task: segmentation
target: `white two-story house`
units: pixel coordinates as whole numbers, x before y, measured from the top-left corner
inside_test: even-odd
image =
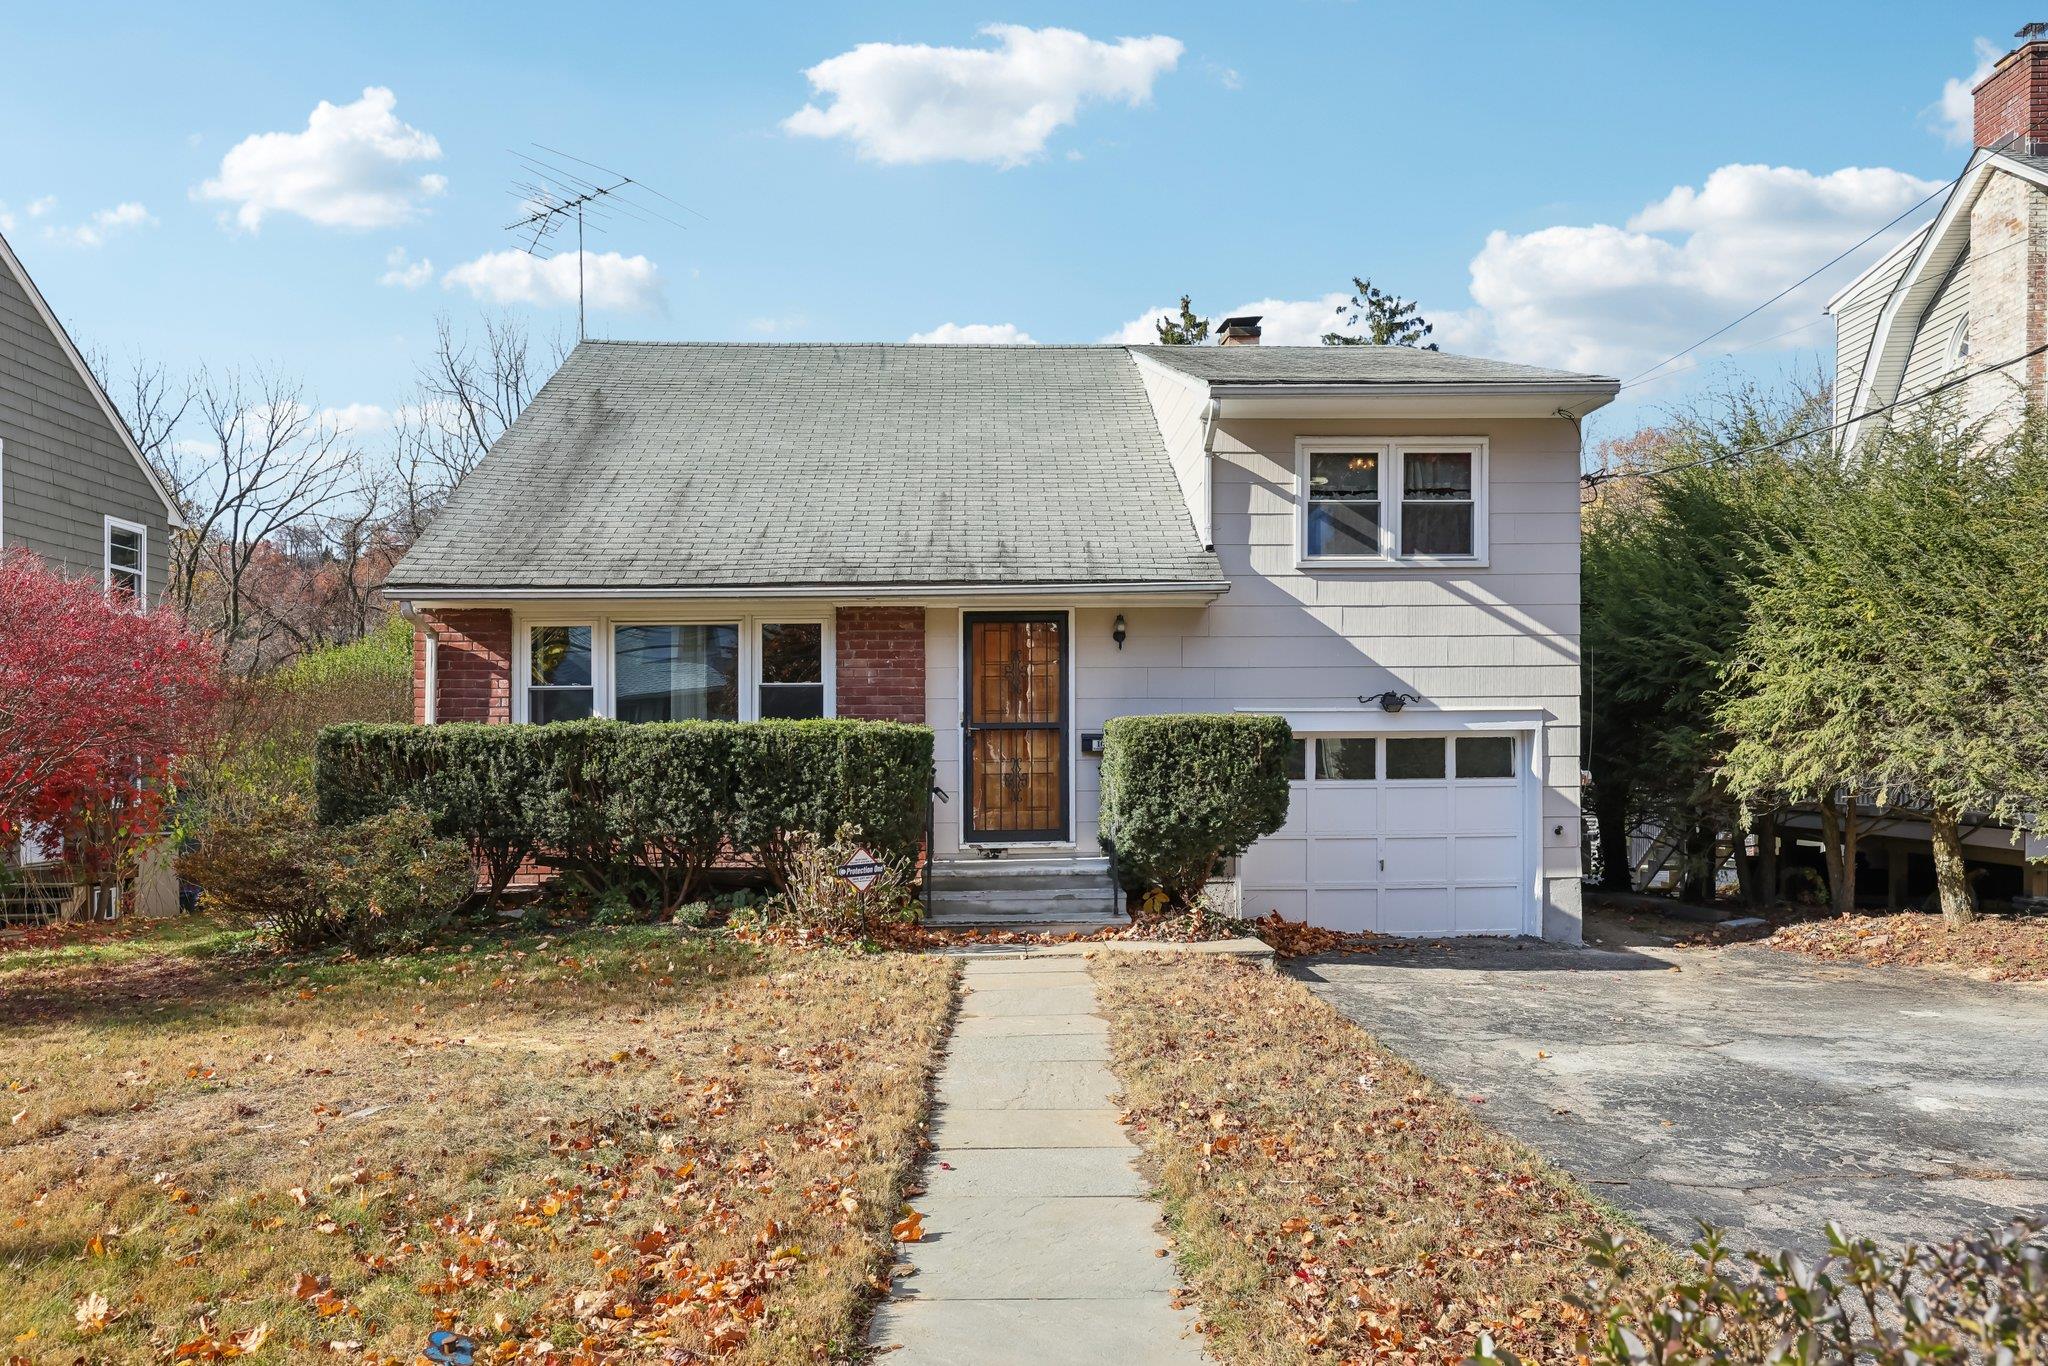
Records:
[[[420,625],[418,719],[541,723],[586,715],[638,720],[836,715],[929,723],[937,734],[934,886],[1001,853],[1004,867],[1100,877],[1097,810],[1100,731],[1115,715],[1198,711],[1284,714],[1298,736],[1288,825],[1240,860],[1243,911],[1394,934],[1580,934],[1578,419],[1614,397],[1615,380],[1394,347],[1261,348],[1256,319],[1233,319],[1220,347],[581,344],[455,496],[386,585]]]

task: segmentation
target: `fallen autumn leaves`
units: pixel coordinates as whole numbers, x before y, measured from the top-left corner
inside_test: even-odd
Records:
[[[16,1123],[0,1127],[0,1358],[105,1361],[266,1359],[410,1362],[437,1327],[474,1336],[478,1362],[795,1361],[847,1355],[875,1283],[890,1264],[891,1230],[919,1139],[929,1075],[949,1010],[951,967],[932,958],[771,951],[657,930],[596,930],[553,941],[480,940],[471,951],[281,969],[152,959],[0,977],[0,1066]]]
[[[1483,1330],[1527,1361],[1572,1361],[1572,1339],[1587,1317],[1565,1298],[1586,1280],[1582,1238],[1599,1227],[1623,1232],[1603,1209],[1527,1150],[1498,1133],[1293,981],[1227,960],[1146,956],[1143,961],[1097,959],[1094,968],[1111,1026],[1115,1069],[1126,1091],[1127,1123],[1157,1182],[1212,1353],[1227,1362],[1460,1362]],[[1648,1243],[1637,1274],[1656,1274],[1677,1264],[1660,1245]]]

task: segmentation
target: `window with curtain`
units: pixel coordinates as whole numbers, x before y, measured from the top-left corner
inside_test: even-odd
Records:
[[[1468,452],[1405,451],[1402,456],[1401,555],[1468,556],[1474,553],[1473,455]]]
[[[1307,465],[1306,556],[1377,556],[1381,554],[1380,531],[1381,520],[1380,455],[1374,451],[1342,452],[1310,452]]]
[[[615,668],[616,716],[628,722],[739,719],[739,630],[737,624],[625,625],[616,629]]]
[[[530,671],[527,690],[529,719],[536,724],[590,718],[594,713],[594,686],[592,666],[592,629],[588,626],[536,626],[529,630]]]
[[[761,625],[759,715],[763,718],[817,718],[825,715],[825,697],[823,652],[824,634],[822,623],[765,623]]]

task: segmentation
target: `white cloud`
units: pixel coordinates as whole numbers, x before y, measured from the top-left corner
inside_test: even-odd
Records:
[[[1341,291],[1314,298],[1295,301],[1269,298],[1243,303],[1229,309],[1211,312],[1197,308],[1198,315],[1208,317],[1214,328],[1224,317],[1250,315],[1261,316],[1261,345],[1318,345],[1323,334],[1338,327],[1337,308],[1350,297]],[[1100,339],[1103,343],[1131,345],[1155,344],[1158,340],[1157,325],[1161,317],[1179,317],[1178,304],[1151,308]]]
[[[424,257],[414,262],[405,247],[393,247],[386,257],[387,270],[378,278],[381,285],[413,290],[420,288],[431,280],[434,270],[431,260]]]
[[[2003,50],[1999,46],[1981,36],[1973,40],[1977,64],[1969,75],[1945,80],[1939,99],[1925,111],[1929,123],[1950,145],[1967,147],[1975,144],[1973,88],[1991,74]]]
[[[961,324],[946,322],[928,331],[911,334],[907,341],[913,343],[972,345],[1036,345],[1036,340],[1013,323],[990,324],[984,323]]]
[[[804,72],[816,95],[830,100],[823,107],[811,102],[782,122],[793,135],[851,138],[862,157],[891,165],[958,160],[1014,167],[1039,157],[1053,132],[1074,122],[1084,102],[1117,99],[1135,107],[1150,98],[1154,81],[1177,64],[1185,48],[1178,40],[1160,35],[1103,42],[1069,29],[993,24],[980,31],[1001,44],[995,48],[936,47],[922,44],[863,43]]]
[[[1472,308],[1458,313],[1422,306],[1445,349],[1630,376],[1760,303],[1933,191],[1937,183],[1885,168],[1847,168],[1823,175],[1788,167],[1729,165],[1715,170],[1701,187],[1681,186],[1635,214],[1623,225],[1558,225],[1518,234],[1495,230],[1470,265]],[[1686,367],[1785,330],[1788,320],[1812,318],[1826,296],[1899,238],[1891,233],[1694,356]]]
[[[44,236],[51,240],[83,248],[96,248],[104,244],[108,238],[119,233],[143,227],[157,227],[158,220],[139,202],[127,201],[110,208],[95,211],[82,223],[66,227],[49,225],[44,228]],[[55,200],[47,197],[31,204],[28,209],[30,216],[39,216],[48,212]]]
[[[379,405],[367,403],[358,403],[322,409],[316,415],[316,421],[320,426],[346,434],[362,434],[382,431],[392,426],[394,420],[392,412]]]
[[[575,305],[578,295],[577,253],[568,252],[544,260],[514,248],[489,253],[454,268],[443,275],[443,288],[462,288],[481,301],[493,304]],[[624,311],[659,311],[663,307],[662,280],[656,266],[644,254],[627,257],[615,252],[586,255],[584,287],[589,308]]]
[[[749,330],[762,335],[776,335],[801,330],[809,325],[809,318],[800,312],[776,316],[761,316],[750,319],[747,324]]]
[[[322,100],[311,113],[305,131],[260,133],[243,139],[224,155],[217,176],[195,189],[195,197],[235,203],[234,220],[241,228],[255,232],[270,213],[292,213],[322,226],[364,229],[393,226],[415,220],[427,200],[445,191],[445,176],[419,173],[419,163],[438,161],[443,154],[437,139],[395,117],[395,94],[386,87],[367,87],[358,101],[338,106]]]
[[[42,217],[53,211],[58,202],[55,195],[45,195],[30,202],[25,209],[29,217]]]

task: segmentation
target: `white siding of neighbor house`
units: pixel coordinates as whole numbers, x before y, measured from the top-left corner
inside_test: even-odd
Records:
[[[1919,392],[1950,377],[1951,371],[1947,363],[1948,351],[1957,323],[1967,315],[1970,305],[1971,261],[1966,257],[1959,263],[1929,308],[1916,336],[1903,374],[1901,393],[1907,395]]]
[[[1574,925],[1578,916],[1580,742],[1578,440],[1573,425],[1561,419],[1224,421],[1216,438],[1216,548],[1232,588],[1209,607],[1083,606],[1074,614],[1075,729],[1096,730],[1117,714],[1321,708],[1374,715],[1356,699],[1393,689],[1420,694],[1429,708],[1540,708],[1545,715],[1546,763],[1541,819],[1547,920]],[[1489,438],[1490,565],[1468,569],[1304,571],[1296,567],[1295,439],[1319,435]],[[960,609],[948,604],[927,610],[927,714],[938,731],[939,785],[955,798],[938,812],[936,848],[943,854],[958,848],[960,824]],[[1075,844],[1092,852],[1097,828],[1099,758],[1075,757]],[[1112,642],[1112,622],[1121,611],[1129,630],[1122,651]],[[1071,605],[1017,602],[1004,607]]]
[[[1866,363],[1880,317],[1912,258],[1922,235],[1917,233],[1836,301],[1831,307],[1836,326],[1835,400],[1839,416],[1846,416],[1846,407]]]

